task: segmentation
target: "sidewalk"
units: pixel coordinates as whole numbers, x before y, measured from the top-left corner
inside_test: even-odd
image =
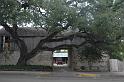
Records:
[[[106,76],[111,77],[124,77],[124,72],[109,72],[105,74],[101,74],[101,78],[103,76],[104,77],[108,77]]]
[[[0,71],[0,74],[13,75],[47,75],[51,73],[52,72],[48,72],[36,71]]]
[[[35,77],[35,75],[43,77],[76,77],[83,78],[88,77],[91,78],[89,77],[93,78],[91,77],[100,78],[106,78],[111,77],[109,78],[114,77],[124,77],[124,72],[49,72],[35,71],[0,71],[0,74],[13,75],[34,75]]]

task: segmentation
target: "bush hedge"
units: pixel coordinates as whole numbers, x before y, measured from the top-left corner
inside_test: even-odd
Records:
[[[51,66],[37,65],[0,65],[0,70],[3,71],[52,71],[53,70]]]

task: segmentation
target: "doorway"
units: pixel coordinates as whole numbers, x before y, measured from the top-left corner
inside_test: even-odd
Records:
[[[59,49],[61,50],[55,50],[53,53],[53,66],[56,67],[68,67],[69,62],[67,61],[69,60],[68,57],[68,50],[64,49]]]

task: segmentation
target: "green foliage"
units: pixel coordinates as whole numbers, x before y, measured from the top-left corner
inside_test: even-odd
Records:
[[[27,0],[29,7],[25,8],[27,9],[22,8],[22,3],[17,1],[18,0],[0,0],[0,22],[5,22],[10,24],[11,25],[16,22],[19,25],[17,26],[22,26],[25,24],[30,24],[30,23],[34,26],[43,28],[48,32],[60,31],[66,30],[69,28],[73,29],[78,29],[80,33],[81,32],[84,32],[89,33],[88,37],[85,39],[89,38],[88,39],[87,43],[91,44],[93,46],[83,48],[83,54],[88,54],[86,55],[82,55],[89,59],[95,59],[93,60],[100,59],[102,55],[98,55],[102,52],[100,51],[107,51],[111,54],[114,54],[110,56],[114,58],[122,58],[122,54],[120,55],[119,56],[120,52],[123,52],[122,48],[121,50],[120,47],[124,46],[118,42],[120,40],[119,36],[123,37],[124,26],[123,22],[124,22],[123,16],[124,17],[123,12],[124,14],[124,1],[122,0],[116,0],[114,3],[113,0]]]
[[[112,54],[111,52],[110,58],[114,59],[118,59],[122,61],[124,58],[124,43],[123,42],[119,42],[119,43],[113,46],[110,47],[112,47],[111,50]]]
[[[96,62],[102,59],[103,55],[102,55],[100,50],[96,47],[92,45],[88,46],[84,46],[84,47],[79,49],[79,54],[81,55],[81,59],[84,60],[85,60],[90,63]]]
[[[117,8],[116,9],[116,11],[112,11],[114,10],[112,9],[116,7],[115,4],[117,4],[116,1],[113,5],[113,2],[110,0],[98,0],[99,4],[93,4],[94,6],[95,9],[96,7],[96,12],[93,13],[95,14],[92,14],[94,18],[92,21],[91,26],[90,25],[91,29],[90,31],[95,35],[95,39],[98,40],[103,41],[103,43],[99,43],[97,44],[97,48],[101,49],[99,50],[103,50],[107,51],[111,58],[116,58],[122,60],[124,55],[119,53],[123,52],[123,48],[122,50],[123,43],[122,45],[120,41],[121,38],[119,37],[123,37],[123,27],[122,20],[123,22],[122,15],[123,9],[121,7]],[[122,3],[119,4],[123,5],[123,1]]]
[[[19,7],[20,9],[19,5],[16,0],[0,0],[0,11],[1,9],[0,14],[0,20],[1,18],[0,22],[4,22],[2,21],[6,22],[11,21],[13,20],[15,15],[18,11]]]

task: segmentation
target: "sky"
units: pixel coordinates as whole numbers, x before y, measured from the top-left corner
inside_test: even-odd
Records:
[[[19,27],[32,27],[34,26],[30,23],[31,24],[24,24],[21,26]],[[4,27],[0,26],[0,30],[1,29]]]
[[[0,29],[2,29],[2,26],[0,26]]]

